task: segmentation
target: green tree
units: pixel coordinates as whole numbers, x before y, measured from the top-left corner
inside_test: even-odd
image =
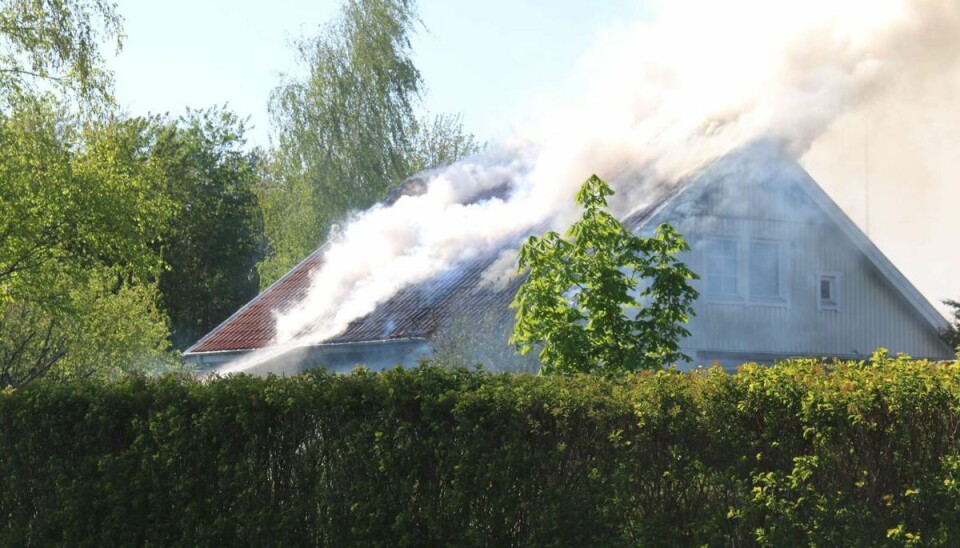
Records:
[[[62,276],[57,287],[47,287],[45,295],[37,299],[25,297],[0,303],[0,386],[22,386],[40,378],[67,381],[89,378],[112,380],[129,373],[156,373],[180,368],[175,355],[169,351],[167,318],[159,303],[159,293],[154,283],[119,283],[114,270],[101,267],[93,267],[73,276]]]
[[[156,247],[174,210],[146,153],[142,120],[117,120],[113,114],[112,75],[104,68],[100,46],[113,40],[119,49],[122,37],[121,22],[114,4],[106,0],[13,0],[0,4],[0,326],[0,386],[21,386],[41,377],[67,380],[97,376],[108,378],[135,371],[155,371],[176,367],[175,355],[169,352],[167,318],[160,307],[156,281],[162,263]]]
[[[256,267],[263,255],[262,218],[255,190],[259,180],[259,153],[244,150],[246,126],[236,115],[222,108],[189,112],[178,120],[163,122],[152,139],[150,158],[163,178],[167,196],[176,203],[177,210],[171,221],[162,244],[162,253],[166,266],[160,275],[159,286],[165,307],[170,316],[174,346],[182,350],[213,328],[257,293],[260,285]]]
[[[59,264],[58,271],[70,273],[75,270],[103,264],[121,266],[137,279],[148,280],[158,272],[160,261],[152,247],[173,211],[173,204],[165,195],[156,172],[145,160],[141,131],[135,122],[105,122],[83,126],[55,100],[47,98],[22,100],[14,112],[0,116],[0,196],[0,294],[9,293],[13,288],[42,287],[43,270],[53,263]],[[31,284],[23,283],[28,276]]]
[[[118,51],[122,44],[122,18],[117,14],[115,3],[105,0],[6,0],[0,6],[0,93],[3,97],[36,95],[38,87],[63,91],[89,105],[101,105],[112,102],[112,77],[104,68],[100,50],[102,42],[113,42]]]
[[[12,111],[0,117],[0,216],[0,383],[18,386],[42,376],[68,378],[171,364],[166,352],[166,316],[157,313],[155,280],[162,264],[154,247],[174,210],[145,154],[146,148],[138,122],[104,121],[82,125],[57,101],[48,96],[40,99],[21,97]],[[120,356],[137,357],[126,364],[104,363],[100,360]]]
[[[941,337],[945,343],[951,347],[960,351],[960,301],[950,300],[944,300],[943,303],[952,309],[953,316],[949,327],[945,329],[941,332]]]
[[[541,237],[531,236],[518,253],[520,272],[530,269],[512,304],[517,310],[512,341],[524,355],[536,345],[542,346],[539,354],[543,373],[604,372],[631,371],[660,368],[686,356],[679,352],[679,339],[690,334],[683,326],[693,312],[692,303],[699,295],[687,282],[697,276],[674,256],[689,249],[682,237],[669,225],[658,226],[653,237],[636,236],[604,209],[613,190],[594,174],[584,183],[576,196],[576,202],[584,209],[583,216],[570,227],[565,238],[552,231]]]
[[[466,156],[477,153],[480,148],[473,135],[464,131],[461,115],[440,114],[432,117],[424,116],[417,125],[412,140],[412,145],[408,160],[410,165],[407,170],[411,175],[419,172],[438,167],[449,165]]]
[[[442,116],[417,118],[419,104],[423,91],[423,81],[411,58],[410,37],[419,21],[414,0],[346,0],[339,18],[324,28],[318,36],[302,40],[297,46],[298,59],[308,72],[304,79],[288,79],[272,92],[269,108],[277,139],[261,195],[270,254],[260,267],[261,284],[269,284],[313,250],[328,236],[329,229],[352,211],[364,209],[386,196],[390,189],[418,171],[449,163],[478,149],[472,137],[463,133],[459,117]]]

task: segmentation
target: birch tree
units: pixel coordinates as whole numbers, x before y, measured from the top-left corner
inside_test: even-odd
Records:
[[[262,189],[265,228],[270,252],[260,268],[261,285],[266,286],[315,249],[327,238],[330,228],[354,210],[363,210],[384,197],[391,189],[416,172],[452,162],[479,149],[472,136],[464,133],[459,116],[422,114],[423,78],[412,60],[410,38],[420,24],[414,0],[346,0],[338,18],[321,29],[318,35],[301,40],[296,47],[297,57],[306,74],[303,78],[287,78],[272,92],[269,109],[276,140]]]

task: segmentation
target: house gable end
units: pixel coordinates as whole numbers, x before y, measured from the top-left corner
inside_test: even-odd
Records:
[[[713,234],[744,237],[743,244],[765,238],[778,239],[777,234],[796,234],[792,238],[820,237],[819,247],[835,248],[824,253],[854,255],[860,258],[843,260],[851,269],[869,269],[874,289],[892,297],[893,302],[879,294],[859,298],[878,298],[888,305],[875,304],[896,315],[903,314],[917,325],[918,330],[909,329],[931,357],[951,355],[937,337],[937,332],[948,324],[936,310],[819,186],[802,167],[780,155],[752,158],[749,149],[720,160],[703,170],[642,223],[642,231],[649,234],[658,223],[669,222],[690,238],[695,250],[690,259],[701,269],[698,241]],[[800,299],[813,299],[818,281],[813,278],[822,273],[830,280],[829,267],[816,272],[800,265],[787,265],[795,275],[811,277],[798,281],[806,285],[798,293]],[[788,260],[802,261],[807,248],[794,249],[797,244],[789,244],[786,249]],[[774,310],[763,312],[772,321],[778,313]],[[790,308],[790,298],[786,299],[775,305]],[[786,310],[784,318],[797,313]],[[813,234],[831,234],[826,239]],[[879,333],[888,328],[874,327]],[[878,337],[883,340],[897,337]],[[846,282],[855,283],[853,277]]]

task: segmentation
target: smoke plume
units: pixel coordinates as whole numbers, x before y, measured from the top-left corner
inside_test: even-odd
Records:
[[[905,151],[896,138],[874,143],[866,149],[876,157],[870,171],[891,170],[890,183],[876,184],[877,210],[887,201],[938,203],[937,193],[918,190],[933,181],[958,187],[940,174],[957,174],[957,93],[936,94],[938,83],[950,82],[949,90],[959,90],[960,3],[955,0],[725,0],[671,0],[661,2],[655,18],[600,37],[577,69],[581,99],[518,125],[512,136],[480,155],[430,175],[424,194],[402,197],[388,206],[377,206],[354,217],[327,250],[325,265],[315,274],[309,296],[295,308],[278,315],[276,348],[231,365],[226,371],[242,370],[293,347],[318,343],[338,333],[406,285],[428,279],[458,261],[513,245],[517,234],[534,227],[562,228],[572,219],[572,197],[579,184],[593,172],[613,182],[618,191],[613,208],[621,215],[644,205],[644,181],[673,181],[735,148],[760,138],[775,141],[787,155],[804,162],[844,207],[859,195],[848,187],[863,188],[864,152],[853,149],[877,128],[907,119],[920,138]],[[910,102],[926,96],[953,116],[951,124],[935,124],[937,136],[952,145],[952,155],[924,151],[927,122]],[[471,196],[509,180],[514,190],[506,197],[465,203]],[[847,143],[851,127],[861,141]],[[891,113],[890,105],[903,105],[903,113]],[[878,236],[882,221],[873,213]],[[866,112],[868,129],[861,127]]]

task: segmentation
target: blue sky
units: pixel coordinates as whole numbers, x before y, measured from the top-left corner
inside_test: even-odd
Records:
[[[290,43],[299,36],[316,34],[321,24],[338,15],[339,0],[166,0],[162,2],[118,0],[127,36],[122,53],[108,60],[116,75],[116,95],[121,105],[131,114],[162,113],[180,114],[186,107],[201,108],[225,103],[242,116],[251,116],[251,145],[268,145],[269,125],[266,110],[269,94],[279,81],[281,73],[297,74],[299,70]],[[420,29],[413,42],[415,61],[428,88],[424,106],[431,112],[463,113],[466,127],[484,141],[502,134],[526,111],[566,97],[576,85],[573,74],[578,60],[601,33],[613,31],[649,14],[645,2],[634,0],[605,0],[591,3],[571,0],[488,0],[481,2],[456,2],[448,0],[422,0],[420,10],[425,29]]]

